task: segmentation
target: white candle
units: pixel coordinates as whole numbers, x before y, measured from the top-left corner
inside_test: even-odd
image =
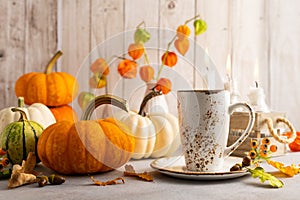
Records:
[[[265,96],[263,88],[259,86],[257,80],[259,80],[259,68],[258,59],[256,59],[254,69],[254,75],[255,83],[255,87],[251,87],[250,90],[249,94],[247,95],[249,100],[250,106],[251,104],[255,111],[260,112],[270,112],[269,108],[267,105],[265,101]]]
[[[259,87],[258,83],[256,81],[256,85],[255,87],[251,87],[250,90],[249,94],[247,95],[249,100],[250,105],[252,106],[255,111],[260,112],[270,112],[270,111],[265,101],[265,96],[263,88]]]

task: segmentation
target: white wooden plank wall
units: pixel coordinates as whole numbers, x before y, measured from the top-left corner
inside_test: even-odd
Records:
[[[166,29],[174,30],[187,19],[199,13],[209,26],[207,32],[195,39],[198,44],[206,50],[215,64],[222,79],[225,79],[228,70],[226,66],[228,55],[231,59],[230,71],[236,82],[241,95],[241,100],[247,100],[247,96],[250,86],[254,86],[254,81],[258,81],[260,86],[264,88],[268,105],[275,110],[286,112],[288,117],[294,124],[300,130],[300,115],[297,106],[300,101],[300,90],[297,86],[300,82],[298,75],[300,75],[300,23],[300,11],[296,8],[300,7],[300,1],[296,0],[180,0],[126,0],[59,0],[55,1],[47,0],[0,0],[0,108],[16,105],[16,98],[14,92],[14,83],[20,75],[33,71],[43,71],[47,62],[57,49],[61,49],[65,53],[57,65],[57,70],[65,71],[77,76],[82,90],[89,90],[88,85],[89,73],[87,69],[90,63],[99,56],[108,58],[113,54],[121,54],[127,51],[127,47],[133,40],[132,34],[135,28],[140,22],[144,21],[151,32],[153,39],[148,47],[165,48],[171,32],[160,31]],[[198,73],[199,69],[193,69],[187,61],[198,66],[202,61],[199,50],[196,45],[192,45],[185,58],[181,58],[174,70],[164,69],[163,76],[170,76],[175,88],[185,87],[183,83],[198,88],[203,88],[203,82]],[[96,91],[98,95],[109,91],[128,99],[131,107],[136,109],[142,97],[140,93],[144,90],[143,82],[137,79],[133,80],[122,80],[116,72],[118,62],[115,58],[111,63],[111,71],[106,88]],[[162,52],[148,51],[156,71]],[[171,102],[175,95],[170,94],[167,98]],[[257,74],[253,73],[257,64],[259,70]],[[80,112],[76,101],[73,106]],[[123,35],[119,35],[126,31],[130,31]],[[169,104],[174,107],[174,103]]]

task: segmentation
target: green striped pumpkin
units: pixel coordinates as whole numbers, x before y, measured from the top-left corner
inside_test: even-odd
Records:
[[[17,108],[12,108],[12,111],[16,112],[20,112],[21,116],[18,122],[13,122],[6,126],[1,135],[0,140],[0,147],[6,150],[8,158],[12,164],[22,164],[22,161],[27,159],[28,152],[35,152],[37,156],[36,149],[38,139],[43,131],[44,128],[39,124],[33,121],[28,121],[25,112]]]

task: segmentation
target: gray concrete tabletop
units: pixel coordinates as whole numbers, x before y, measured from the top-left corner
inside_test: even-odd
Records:
[[[249,173],[241,177],[224,180],[190,180],[177,178],[162,174],[151,167],[150,164],[154,159],[146,159],[142,160],[132,160],[128,162],[135,168],[137,172],[142,172],[147,171],[154,177],[154,182],[148,182],[132,177],[124,177],[125,183],[123,184],[103,186],[95,186],[88,175],[72,176],[66,176],[66,182],[61,185],[48,185],[44,187],[39,187],[36,183],[19,187],[14,189],[7,189],[7,180],[0,180],[0,200],[16,200],[20,199],[25,200],[33,199],[42,200],[53,200],[62,199],[67,200],[76,199],[83,200],[87,199],[90,200],[103,199],[107,200],[111,199],[115,200],[119,199],[126,200],[147,200],[170,199],[174,200],[201,199],[213,199],[211,200],[232,199],[254,200],[263,199],[299,199],[299,194],[300,175],[296,175],[292,177],[281,175],[280,178],[284,183],[283,188],[273,188],[267,183],[261,183],[258,178],[254,179]],[[104,182],[118,177],[123,177],[124,166],[113,171],[105,173],[95,174],[94,178]],[[274,157],[274,160],[282,162],[287,165],[294,164],[298,165],[300,162],[300,153],[292,153],[290,152],[283,156]],[[54,173],[42,165],[38,165],[36,170],[42,171],[46,174]],[[276,169],[266,164],[262,164],[265,170],[272,173],[276,173]]]

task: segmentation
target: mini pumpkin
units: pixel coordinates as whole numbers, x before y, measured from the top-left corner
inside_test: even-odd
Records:
[[[63,120],[74,122],[78,121],[78,117],[76,112],[75,111],[71,106],[67,105],[63,105],[63,106],[54,107],[50,107],[50,110],[54,116],[57,122],[60,121],[65,121]]]
[[[15,92],[17,97],[23,96],[26,104],[30,105],[34,103],[41,103],[47,106],[59,106],[63,105],[68,104],[74,99],[78,92],[78,88],[79,86],[75,78],[70,74],[63,72],[52,72],[53,66],[57,59],[62,55],[62,51],[58,51],[53,57],[48,64],[45,73],[32,72],[25,74],[18,78],[15,85]]]
[[[89,120],[84,120],[76,122],[65,121],[61,121],[54,124],[45,129],[42,135],[39,139],[37,147],[39,157],[44,165],[49,168],[63,174],[85,174],[109,171],[120,167],[126,163],[130,159],[135,147],[134,139],[126,126],[122,123],[112,118],[105,118],[107,119]],[[104,104],[112,102],[110,96],[103,96],[99,102],[98,106]],[[125,109],[126,107],[119,106],[120,108]]]
[[[146,95],[141,105],[140,111],[138,113],[134,111],[122,111],[115,113],[113,113],[113,117],[119,121],[120,121],[128,126],[135,140],[135,146],[134,153],[131,157],[135,159],[148,158],[155,158],[172,155],[180,146],[180,139],[179,134],[178,119],[173,115],[167,112],[144,113],[144,109],[148,101],[152,98],[156,96],[161,95],[161,92],[153,91]],[[85,111],[81,119],[89,119],[94,110],[101,101],[101,96],[95,98],[94,102],[90,102]],[[117,100],[114,101],[118,102]]]
[[[55,123],[57,121],[56,120],[49,108],[43,104],[39,103],[35,103],[27,107],[25,107],[24,101],[24,97],[19,97],[18,100],[18,106],[17,106],[20,110],[24,111],[26,115],[28,120],[31,120],[36,122],[43,126],[45,128],[46,128],[50,125]],[[20,113],[18,112],[13,112],[11,109],[14,107],[7,107],[9,108],[5,108],[0,111],[0,135],[5,127],[9,124],[13,122],[18,121],[20,117]]]
[[[20,109],[16,108],[12,108],[12,112],[19,112],[21,117],[18,122],[13,122],[6,126],[2,133],[0,140],[0,148],[4,149],[7,153],[7,157],[12,164],[17,164],[21,165],[22,161],[26,160],[29,152],[35,152],[37,155],[36,147],[38,140],[44,129],[41,125],[34,121],[30,121],[28,120],[25,112]]]

